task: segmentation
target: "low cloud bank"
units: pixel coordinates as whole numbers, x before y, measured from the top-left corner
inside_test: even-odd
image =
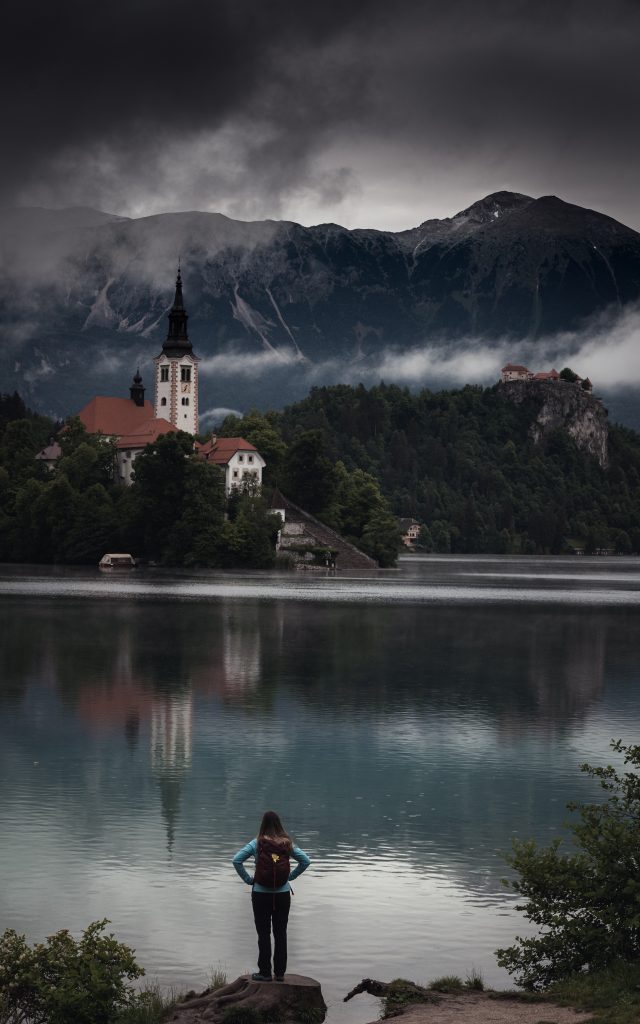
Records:
[[[281,370],[305,363],[304,359],[291,350],[283,349],[254,352],[231,351],[217,354],[209,358],[202,358],[199,365],[199,372],[204,377],[224,377],[241,375],[250,378],[255,378],[274,370]]]
[[[502,366],[509,362],[522,363],[534,372],[569,366],[582,377],[589,377],[596,387],[608,388],[640,384],[640,307],[634,305],[615,317],[600,315],[581,330],[525,341],[500,338],[489,344],[485,338],[471,337],[453,340],[436,339],[409,349],[388,348],[353,360],[335,358],[314,364],[286,349],[256,352],[230,351],[201,361],[201,372],[204,377],[242,376],[253,379],[282,370],[293,373],[309,386],[333,383],[364,384],[370,386],[382,380],[408,386],[433,387],[473,384],[490,385],[499,379]]]

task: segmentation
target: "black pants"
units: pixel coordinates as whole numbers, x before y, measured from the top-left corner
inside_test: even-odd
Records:
[[[274,939],[273,973],[278,976],[285,975],[287,960],[287,927],[291,898],[290,892],[274,893],[264,893],[252,891],[252,904],[255,924],[258,937],[258,971],[264,975],[271,975],[271,932],[272,926]]]

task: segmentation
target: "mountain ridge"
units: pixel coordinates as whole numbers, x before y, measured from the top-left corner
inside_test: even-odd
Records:
[[[342,379],[341,372],[372,377],[378,365],[393,366],[393,357],[425,345],[449,358],[480,344],[494,348],[506,338],[517,344],[580,329],[592,317],[618,311],[640,300],[640,234],[609,217],[550,196],[537,197],[502,191],[484,197],[450,218],[431,219],[400,233],[328,224],[306,227],[293,221],[239,221],[220,213],[176,212],[129,219],[83,207],[56,211],[33,208],[0,212],[0,368],[5,390],[18,389],[30,402],[59,416],[72,411],[95,392],[125,387],[138,362],[148,367],[163,339],[177,261],[181,257],[192,341],[202,360],[203,408],[219,405],[282,404],[304,394],[311,383]]]

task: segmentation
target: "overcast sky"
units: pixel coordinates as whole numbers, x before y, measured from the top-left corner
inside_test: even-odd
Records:
[[[130,216],[189,209],[219,211],[241,219],[288,218],[307,224],[334,221],[345,225],[400,229],[454,213],[490,192],[507,189],[537,196],[550,193],[609,214],[640,230],[638,109],[640,100],[640,4],[635,0],[303,0],[114,0],[99,6],[83,0],[21,0],[3,13],[4,56],[0,66],[4,158],[1,183],[3,204],[87,205]]]

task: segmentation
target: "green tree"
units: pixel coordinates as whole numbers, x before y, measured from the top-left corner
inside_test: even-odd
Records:
[[[161,435],[156,442],[147,446],[135,461],[134,481],[131,489],[133,493],[135,525],[142,539],[145,556],[155,560],[163,560],[166,551],[175,551],[175,541],[172,534],[183,513],[188,460],[193,454],[193,437],[183,432]]]
[[[162,556],[166,564],[193,566],[214,567],[221,564],[221,549],[223,534],[225,498],[224,491],[224,475],[217,466],[207,464],[196,457],[190,457],[186,462],[184,478],[184,489],[181,506]]]
[[[112,935],[103,935],[107,919],[90,924],[78,941],[65,929],[47,938],[46,942],[29,947],[24,937],[9,929],[0,936],[0,1020],[6,1024],[115,1024],[123,1012],[136,1005],[140,998],[129,983],[143,975],[145,971],[139,967],[130,948],[116,941]]]
[[[225,525],[222,559],[225,567],[270,568],[275,562],[275,545],[278,531],[282,525],[280,517],[269,509],[266,501],[259,494],[246,491],[233,496],[233,517]]]
[[[19,485],[27,479],[34,477],[46,478],[47,469],[34,459],[36,455],[46,443],[46,435],[36,419],[26,418],[8,423],[3,433],[0,448],[0,464],[6,468],[14,485]]]
[[[204,463],[193,451],[193,438],[188,434],[179,432],[164,434],[153,444],[147,446],[135,461],[135,477],[130,496],[119,503],[119,507],[130,515],[129,534],[140,543],[146,557],[171,565],[198,565],[213,566],[219,563],[219,545],[221,540],[224,511],[224,477],[217,466]]]
[[[322,431],[318,430],[304,431],[295,439],[290,448],[285,479],[286,491],[295,502],[311,513],[317,513],[330,506],[334,499],[337,482],[336,470],[333,462],[329,457],[327,445]]]
[[[90,434],[78,417],[72,417],[58,436],[62,454],[56,466],[56,472],[65,472],[73,488],[82,489],[97,483],[110,486],[114,477],[116,451],[114,442],[100,434]]]
[[[371,515],[365,524],[361,538],[358,542],[358,547],[377,561],[382,568],[394,566],[397,560],[398,552],[401,541],[401,533],[395,517],[387,510],[377,509]]]
[[[578,380],[578,376],[572,369],[567,366],[561,370],[559,375],[562,380],[570,383],[574,383]]]
[[[498,964],[514,974],[517,984],[530,989],[541,989],[571,974],[598,970],[617,961],[632,963],[640,959],[640,774],[640,746],[626,746],[616,740],[612,745],[613,750],[624,755],[624,763],[636,769],[624,773],[611,766],[597,768],[583,763],[581,770],[599,781],[607,796],[603,802],[591,804],[569,804],[569,809],[579,811],[579,820],[569,826],[576,852],[563,854],[559,838],[547,848],[539,848],[534,841],[514,840],[512,854],[505,859],[518,873],[517,879],[505,882],[526,901],[517,907],[542,930],[540,935],[530,938],[517,937],[515,945],[497,951]]]

